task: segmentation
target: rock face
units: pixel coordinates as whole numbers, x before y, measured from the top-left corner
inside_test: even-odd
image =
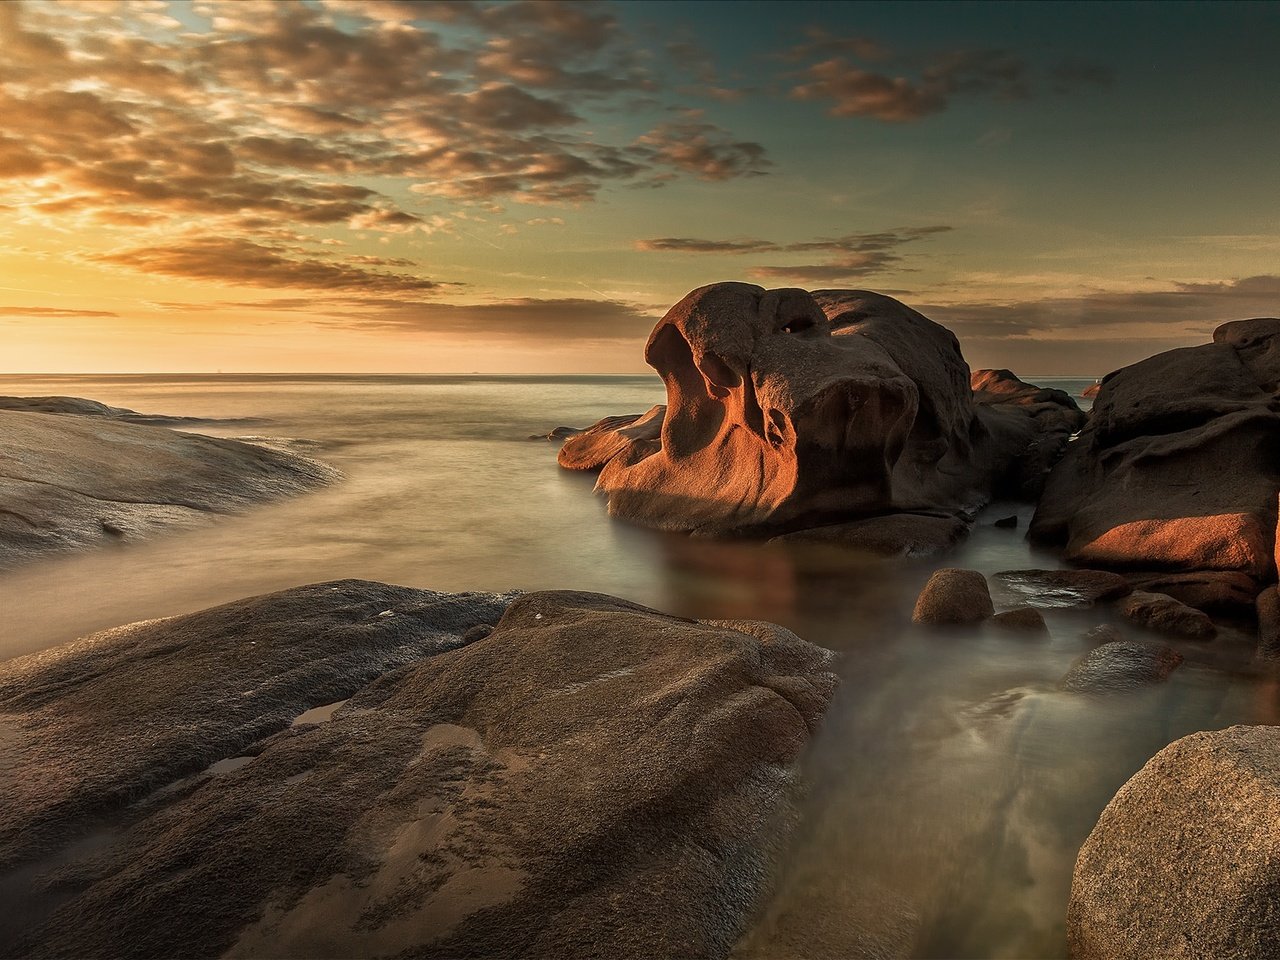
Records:
[[[985,577],[978,571],[954,568],[945,568],[935,572],[920,593],[913,612],[912,621],[919,624],[956,625],[977,623],[992,616],[994,609]]]
[[[1142,960],[1152,957],[1264,960],[1280,956],[1280,752],[1280,727],[1238,727],[1190,735],[1163,749],[1120,789],[1103,813],[1076,860],[1068,916],[1070,955],[1078,960]]]
[[[145,536],[163,527],[203,522],[212,514],[235,512],[259,503],[302,492],[336,479],[337,472],[307,458],[260,445],[183,433],[163,428],[122,422],[112,417],[21,412],[0,410],[0,568],[58,551]]]
[[[1041,420],[1036,403],[975,404],[968,367],[951,332],[893,299],[864,291],[769,290],[743,283],[720,283],[696,289],[670,310],[650,335],[645,356],[667,383],[667,405],[621,424],[602,423],[565,441],[559,462],[573,469],[601,469],[597,489],[607,495],[611,514],[646,525],[710,535],[776,533],[893,512],[967,514],[1008,483],[1021,489],[1027,472],[1041,471],[1043,431],[1064,431],[1059,421]]]
[[[1280,489],[1280,403],[1276,390],[1280,321],[1259,319],[1226,324],[1215,331],[1213,344],[1165,352],[1111,374],[1103,380],[1089,423],[1051,475],[1029,531],[1033,541],[1064,546],[1067,559],[1096,566],[1145,571],[1230,571],[1250,576],[1262,584],[1275,580],[1277,496]]]
[[[454,596],[348,581],[309,587],[126,630],[20,666],[0,687],[0,720],[20,749],[3,785],[4,864],[54,850],[61,868],[36,883],[27,908],[9,915],[0,953],[33,956],[391,956],[721,957],[728,953],[766,885],[771,857],[787,832],[795,762],[833,693],[830,654],[769,623],[684,621],[608,596],[568,593]],[[62,845],[82,834],[89,811],[115,810],[111,832],[92,849]],[[287,726],[289,716],[346,696],[328,721]],[[31,884],[32,870],[0,876],[0,890]],[[90,704],[101,718],[106,741],[88,731]]]

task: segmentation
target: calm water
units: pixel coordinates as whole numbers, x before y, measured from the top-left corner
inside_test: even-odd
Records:
[[[1025,957],[1062,955],[1065,906],[1074,854],[1114,790],[1162,745],[1189,732],[1239,723],[1277,722],[1275,685],[1247,670],[1248,640],[1230,633],[1211,644],[1180,644],[1188,661],[1166,686],[1101,702],[1058,692],[1054,684],[1087,646],[1080,635],[1109,616],[1106,610],[1046,610],[1053,637],[1033,639],[982,629],[938,634],[910,627],[913,597],[936,565],[996,570],[1058,564],[1021,539],[1030,507],[993,504],[968,543],[941,564],[887,564],[840,550],[699,542],[610,522],[587,477],[558,470],[553,445],[526,439],[561,424],[582,426],[608,414],[643,411],[664,397],[655,378],[287,377],[0,377],[0,394],[68,394],[156,413],[220,418],[264,417],[254,434],[315,440],[316,456],[344,471],[347,481],[311,495],[142,543],[37,564],[0,576],[0,658],[38,650],[119,623],[186,612],[229,600],[312,581],[354,576],[440,590],[573,588],[614,594],[685,616],[766,618],[841,652],[844,682],[807,763],[808,796],[798,839],[779,880],[777,897],[746,944],[765,956],[848,956],[853,928],[913,927],[920,957]],[[1016,511],[1023,522],[1017,531],[994,529],[989,522]],[[1040,382],[1078,392],[1093,378]],[[246,433],[244,425],[205,431],[222,437]],[[996,594],[997,606],[1016,606],[1017,597]]]

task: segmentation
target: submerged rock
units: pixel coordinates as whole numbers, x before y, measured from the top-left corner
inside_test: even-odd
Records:
[[[795,761],[818,724],[835,683],[830,654],[769,623],[681,620],[614,598],[578,593],[533,593],[512,602],[491,634],[483,635],[509,598],[442,594],[346,582],[309,587],[139,627],[25,665],[4,687],[0,708],[26,750],[3,790],[25,790],[22,804],[5,797],[6,842],[30,853],[29,825],[43,817],[42,837],[70,839],[65,819],[77,811],[123,805],[149,787],[163,787],[119,814],[117,834],[88,857],[59,852],[66,865],[47,879],[48,906],[21,914],[0,952],[34,956],[390,956],[720,957],[726,955],[758,903],[774,854],[789,830]],[[287,727],[284,714],[348,695],[360,686],[327,722]],[[237,755],[220,773],[171,782],[219,756]],[[43,778],[42,803],[32,804],[26,783]],[[87,746],[95,714],[108,737]],[[123,681],[126,696],[106,695]]]
[[[1090,693],[1106,693],[1127,690],[1164,681],[1183,661],[1182,655],[1168,645],[1128,640],[1110,640],[1077,659],[1059,685],[1067,691]],[[1101,639],[1115,635],[1098,633],[1094,639]]]
[[[1048,634],[1048,628],[1043,616],[1040,611],[1032,607],[1020,607],[995,614],[992,620],[994,625],[1013,631]]]
[[[1123,786],[1107,806],[1081,850],[1075,868],[1068,911],[1069,949],[1075,960],[1145,960],[1152,957],[1203,957],[1218,960],[1267,960],[1280,954],[1280,727],[1237,727],[1187,736],[1162,750]]]
[[[933,574],[919,595],[912,616],[913,623],[921,624],[958,625],[977,623],[992,616],[994,609],[985,577],[978,571],[955,568],[943,568]]]
[[[975,404],[969,370],[953,334],[892,298],[863,291],[766,290],[744,283],[718,283],[695,290],[669,311],[652,332],[644,355],[667,383],[667,404],[642,417],[602,423],[565,441],[560,464],[575,469],[601,469],[597,489],[607,495],[611,514],[653,527],[707,534],[776,534],[896,511],[967,516],[1010,477],[1041,473],[1050,455],[1042,441],[1050,433],[1064,441],[1069,428],[1032,403]],[[1083,419],[1068,397],[1066,405]]]
[[[1207,614],[1164,594],[1136,591],[1119,601],[1117,608],[1120,614],[1126,619],[1141,626],[1166,634],[1194,639],[1210,639],[1216,634],[1216,628]]]
[[[306,491],[337,479],[337,472],[309,458],[259,445],[192,434],[94,416],[57,415],[0,410],[0,568],[55,552],[145,536],[165,527],[205,522],[211,515],[239,511],[256,504]]]
[[[995,578],[1025,597],[1028,603],[1036,606],[1053,607],[1086,606],[1124,596],[1132,591],[1132,587],[1123,576],[1105,571],[1070,569],[1028,569],[996,572]]]
[[[1275,579],[1277,498],[1280,487],[1280,413],[1277,409],[1275,357],[1280,350],[1280,321],[1260,319],[1227,324],[1215,331],[1213,344],[1168,351],[1106,376],[1088,425],[1051,474],[1028,534],[1038,542],[1063,546],[1069,561],[1118,569],[1239,572],[1264,583]]]

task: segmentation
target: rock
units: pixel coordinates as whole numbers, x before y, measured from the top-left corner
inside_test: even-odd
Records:
[[[1019,607],[1010,610],[995,614],[991,621],[996,625],[1009,630],[1047,634],[1049,631],[1042,614],[1033,607]]]
[[[1083,399],[1093,399],[1097,397],[1101,390],[1101,382],[1095,382],[1094,384],[1090,385],[1083,390],[1079,396]]]
[[[1148,572],[1125,574],[1126,578],[1137,590],[1166,594],[1188,605],[1202,610],[1237,615],[1246,615],[1253,610],[1255,599],[1261,588],[1257,580],[1247,574],[1231,571],[1197,571],[1184,573]]]
[[[338,478],[337,472],[311,459],[258,445],[121,422],[107,418],[9,411],[0,413],[0,568],[59,551],[142,537],[166,526],[205,523],[211,515],[238,511],[263,502],[300,493]]]
[[[26,397],[0,396],[0,410],[64,415],[89,416],[143,425],[172,426],[187,424],[209,424],[262,423],[260,418],[217,418],[183,417],[140,413],[132,409],[110,406],[90,399],[60,396]]]
[[[854,548],[885,557],[908,559],[932,556],[944,552],[959,543],[968,533],[969,525],[957,517],[942,517],[909,513],[895,513],[837,524],[809,528],[772,538],[777,542],[829,543]]]
[[[1096,646],[1124,639],[1124,635],[1119,628],[1112,624],[1102,624],[1089,629],[1083,636],[1083,640],[1087,643]]]
[[[1018,518],[1015,514],[994,521],[993,526],[997,528],[1006,529],[1016,529],[1018,525]]]
[[[1184,657],[1170,646],[1130,640],[1111,640],[1090,651],[1075,662],[1059,684],[1063,689],[1074,692],[1093,693],[1109,693],[1162,682],[1181,664]]]
[[[657,451],[666,409],[665,405],[656,405],[644,414],[616,417],[607,417],[567,439],[558,454],[558,462],[563,468],[578,470],[598,470],[617,457],[626,462],[632,462]]]
[[[1280,589],[1273,584],[1256,597],[1256,614],[1258,622],[1258,656],[1263,659],[1272,660],[1280,660]]]
[[[1000,571],[993,576],[1005,585],[1023,595],[1029,604],[1044,607],[1088,606],[1098,602],[1118,598],[1131,592],[1132,587],[1123,576],[1105,571],[1073,569],[1046,570],[1042,569]]]
[[[55,777],[81,808],[124,802],[101,746],[71,735],[78,716],[69,708],[91,688],[112,741],[122,740],[134,782],[149,769],[154,792],[130,808],[110,837],[88,854],[67,847],[46,916],[17,910],[7,922],[23,926],[0,952],[28,956],[527,956],[584,957],[725,956],[752,916],[794,815],[795,765],[833,693],[832,655],[769,623],[682,620],[613,598],[577,593],[529,593],[512,602],[491,635],[458,647],[462,635],[500,610],[506,598],[467,598],[442,621],[434,610],[448,595],[426,595],[420,615],[412,613],[415,592],[363,583],[355,611],[331,614],[327,631],[305,625],[306,604],[325,592],[262,598],[252,618],[233,605],[199,616],[228,640],[207,646],[204,627],[180,617],[62,655],[51,672],[28,666],[0,700],[27,751],[2,789],[31,791],[25,780]],[[288,726],[255,714],[259,676],[273,689],[294,685],[285,657],[324,687],[288,710],[364,685],[324,723]],[[239,622],[264,623],[281,598],[297,606],[300,620],[278,642],[232,643]],[[243,758],[188,781],[170,781],[221,753]],[[190,698],[186,679],[192,654],[211,667]],[[22,842],[21,805],[3,803],[12,842]],[[370,667],[355,681],[336,659],[345,655]],[[28,733],[47,722],[66,735],[53,740]],[[113,676],[95,679],[100,664],[116,664]],[[120,680],[127,695],[102,698]]]
[[[583,432],[581,428],[577,428],[566,426],[560,426],[553,429],[548,434],[536,434],[529,437],[530,440],[549,441],[562,443],[569,438]]]
[[[933,574],[918,597],[912,616],[913,622],[919,624],[970,624],[979,622],[993,616],[994,609],[985,577],[977,571],[954,568],[943,568]]]
[[[1136,591],[1119,601],[1117,610],[1124,618],[1136,624],[1166,634],[1194,639],[1209,639],[1216,635],[1216,628],[1207,614],[1164,594]]]
[[[863,291],[766,290],[744,283],[716,283],[693,291],[667,313],[651,334],[644,357],[665,379],[668,404],[647,414],[642,436],[631,435],[641,421],[605,422],[565,442],[559,462],[571,469],[601,469],[596,489],[607,496],[612,515],[649,526],[709,535],[771,535],[896,511],[958,515],[973,512],[1009,477],[1026,473],[1021,461],[1034,462],[1037,477],[1047,453],[1037,444],[1048,423],[1034,405],[1003,404],[1001,409],[975,407],[968,368],[952,333],[894,299]]]
[[[1276,320],[1249,320],[1219,328],[1213,344],[1165,352],[1104,377],[1089,423],[1051,474],[1028,533],[1034,542],[1063,546],[1068,560],[1112,569],[1239,572],[1266,583],[1276,577],[1276,511],[1280,477],[1280,424],[1271,365],[1280,345]]]
[[[1280,954],[1280,727],[1235,727],[1184,737],[1162,750],[1121,788],[1102,814],[1076,860],[1067,919],[1070,955],[1077,960],[1145,960],[1152,957],[1203,957],[1218,960],[1263,960]]]

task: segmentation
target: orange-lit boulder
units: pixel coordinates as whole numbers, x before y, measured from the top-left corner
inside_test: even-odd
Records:
[[[1212,344],[1169,351],[1117,371],[1104,379],[1090,422],[1053,471],[1028,532],[1033,541],[1063,545],[1068,559],[1093,566],[1150,571],[1236,571],[1263,583],[1275,580],[1277,500],[1280,484],[1280,401],[1276,391],[1279,320],[1250,320],[1220,326]]]
[[[565,441],[559,462],[570,469],[601,469],[597,489],[607,495],[611,514],[653,527],[713,535],[732,533],[775,534],[870,515],[901,511],[966,515],[981,506],[1010,475],[1021,485],[1025,471],[1018,461],[1033,447],[1042,429],[1029,407],[988,414],[975,407],[969,369],[951,332],[894,299],[862,291],[767,290],[745,283],[719,283],[696,289],[672,308],[651,333],[644,356],[666,381],[668,403],[636,421],[602,423]]]

